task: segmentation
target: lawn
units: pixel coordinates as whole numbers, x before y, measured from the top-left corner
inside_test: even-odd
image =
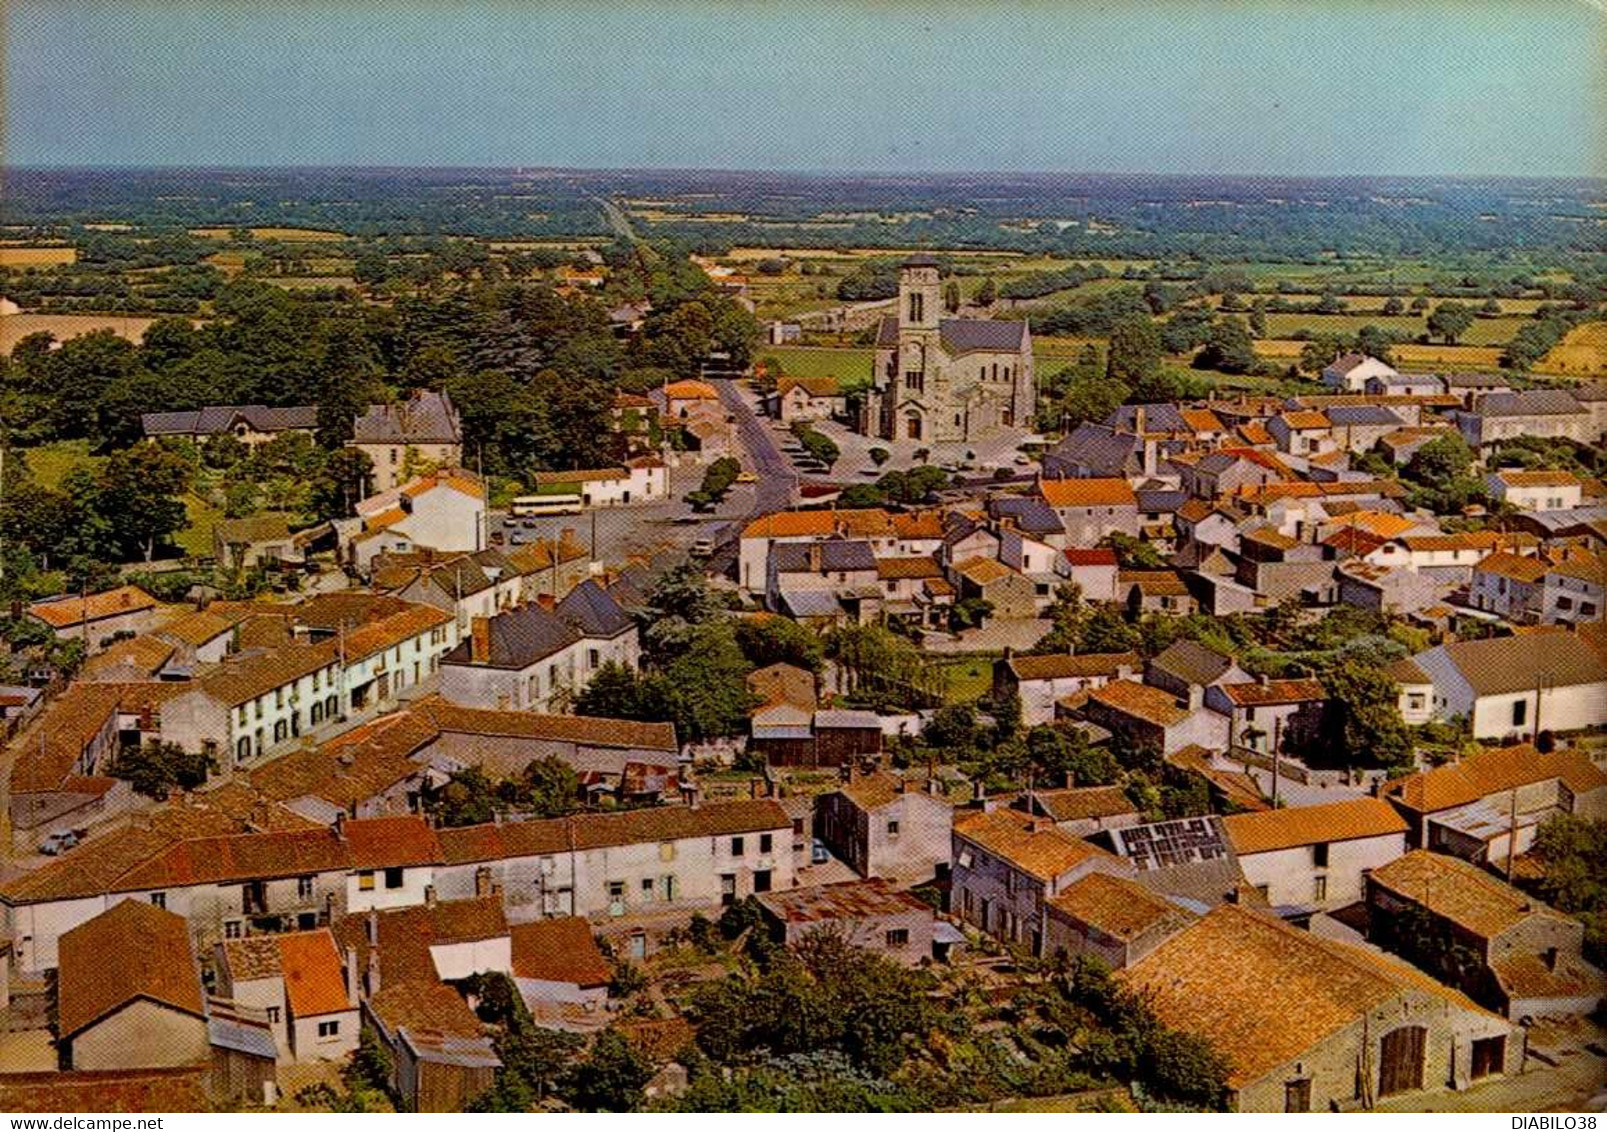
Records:
[[[987,657],[967,657],[937,665],[946,677],[946,697],[949,703],[973,703],[992,689],[992,660]]]
[[[57,442],[23,450],[32,479],[42,487],[55,488],[74,465],[84,463],[97,466],[103,458],[90,455],[87,440],[74,440]]]
[[[770,346],[758,348],[758,357],[774,357],[780,361],[785,374],[805,378],[834,376],[842,380],[868,376],[872,368],[874,351],[864,347],[816,347]]]
[[[1364,314],[1327,315],[1284,313],[1269,313],[1266,317],[1268,336],[1272,338],[1293,338],[1298,331],[1305,330],[1314,336],[1324,333],[1350,336],[1368,324],[1395,331],[1413,339],[1425,331],[1425,319],[1417,317]],[[1458,341],[1458,345],[1481,346],[1504,345],[1528,319],[1514,316],[1503,316],[1491,318],[1479,318]]]
[[[223,511],[194,494],[190,493],[183,497],[189,521],[187,527],[175,535],[174,542],[187,555],[199,557],[210,557],[215,553],[214,538],[215,527],[223,517]]]

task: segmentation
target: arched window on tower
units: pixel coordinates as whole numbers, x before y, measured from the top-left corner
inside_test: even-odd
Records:
[[[922,323],[924,314],[923,303],[923,295],[919,292],[914,292],[909,295],[909,320],[913,323]]]

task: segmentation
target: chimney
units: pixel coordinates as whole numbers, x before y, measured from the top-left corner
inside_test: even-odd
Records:
[[[1201,685],[1190,683],[1187,698],[1187,706],[1190,711],[1200,710],[1203,706],[1204,689]]]
[[[485,664],[489,658],[489,619],[482,617],[474,617],[471,621],[471,662]]]
[[[701,804],[699,788],[695,784],[689,783],[682,783],[681,790],[683,799],[689,808],[693,810],[699,809]]]
[[[434,884],[427,884],[424,890],[425,906],[431,908],[435,907],[437,903],[437,893]]]
[[[492,879],[492,872],[489,866],[481,866],[475,871],[474,884],[476,898],[490,895],[493,886]]]
[[[345,822],[345,813],[342,811],[336,814],[332,829],[337,839],[343,841],[346,839]]]
[[[371,946],[368,955],[366,978],[367,990],[370,998],[380,990],[380,971],[377,947]]]
[[[935,773],[928,777],[925,783],[925,792],[934,797],[942,797],[944,793],[941,780],[937,778]]]
[[[366,921],[366,931],[368,942],[371,948],[377,946],[377,911],[370,908]]]
[[[1270,685],[1270,677],[1264,673],[1258,677],[1259,686],[1263,688],[1268,688]]]
[[[817,543],[812,543],[809,547],[808,557],[809,565],[811,572],[818,572],[822,570],[822,547]]]
[[[763,780],[757,777],[750,777],[749,786],[750,799],[755,800],[761,799],[764,795]]]
[[[900,794],[905,794],[908,790],[908,780],[900,775],[895,785],[895,793]]]
[[[357,1008],[359,999],[357,981],[357,955],[355,947],[348,946],[345,952],[344,979],[348,1003],[351,1007]]]

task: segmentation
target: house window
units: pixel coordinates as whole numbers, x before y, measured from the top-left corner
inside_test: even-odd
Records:
[[[761,854],[768,854],[772,852],[773,846],[773,836],[767,833],[761,835],[759,841],[759,850]]]
[[[905,384],[907,390],[914,392],[922,392],[924,389],[924,381],[923,372],[918,370],[906,371]]]
[[[1522,726],[1526,724],[1527,716],[1527,700],[1520,700],[1513,703],[1512,708],[1512,726]]]
[[[589,668],[595,668],[599,666],[600,662],[600,652],[596,649],[589,649],[587,655],[587,663]]]
[[[909,940],[909,933],[907,929],[896,929],[885,932],[885,943],[888,948],[902,948],[908,946]]]
[[[734,905],[736,898],[736,874],[720,874],[721,906],[726,907]]]
[[[678,892],[677,878],[673,875],[665,875],[660,878],[660,890],[663,900],[667,902],[673,901],[677,898]]]
[[[1326,876],[1316,876],[1313,882],[1313,901],[1319,903],[1327,901],[1327,880]]]
[[[731,855],[736,856],[740,856],[744,855],[745,847],[744,838],[740,837],[733,837],[731,840]]]
[[[622,900],[624,895],[625,885],[623,881],[610,881],[608,884],[608,894],[611,902],[617,902]]]
[[[359,871],[358,878],[360,891],[373,891],[375,888],[375,873],[371,870]]]
[[[404,868],[400,867],[389,867],[384,870],[385,889],[400,889],[403,885]]]
[[[655,893],[655,884],[653,878],[643,878],[640,883],[641,894],[644,901],[652,901]]]
[[[154,906],[162,909],[166,909],[166,896],[165,892],[152,892],[149,897],[149,902]]]
[[[766,893],[771,891],[772,874],[770,870],[756,870],[753,875],[753,892],[758,893]]]
[[[1311,1086],[1310,1078],[1286,1082],[1285,1090],[1285,1112],[1310,1112]]]
[[[321,1039],[338,1037],[340,1024],[338,1020],[330,1020],[318,1022],[317,1036]]]
[[[313,897],[314,889],[314,878],[310,876],[297,877],[297,895],[298,899],[309,899]]]
[[[659,856],[661,861],[667,862],[675,860],[676,856],[676,847],[674,842],[668,841],[659,843]]]
[[[269,1006],[266,1008],[267,1020],[272,1024],[278,1025],[282,1019],[281,1008],[276,1006]]]
[[[887,835],[891,838],[895,838],[899,835],[900,829],[900,823],[896,820],[889,820],[887,823]]]
[[[223,926],[225,938],[232,939],[237,939],[242,937],[242,925],[240,921],[236,920],[225,921]]]
[[[1329,843],[1318,843],[1312,847],[1313,855],[1313,865],[1320,868],[1327,867],[1329,863]]]

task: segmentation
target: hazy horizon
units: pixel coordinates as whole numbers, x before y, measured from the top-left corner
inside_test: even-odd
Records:
[[[424,168],[771,173],[835,176],[1040,175],[1598,179],[1606,175],[1607,12],[1588,0],[1242,0],[1162,0],[1104,3],[810,0],[784,7],[747,0],[479,0],[443,7],[416,0],[323,0],[257,7],[237,0],[10,0],[6,19],[6,162],[15,168]]]

